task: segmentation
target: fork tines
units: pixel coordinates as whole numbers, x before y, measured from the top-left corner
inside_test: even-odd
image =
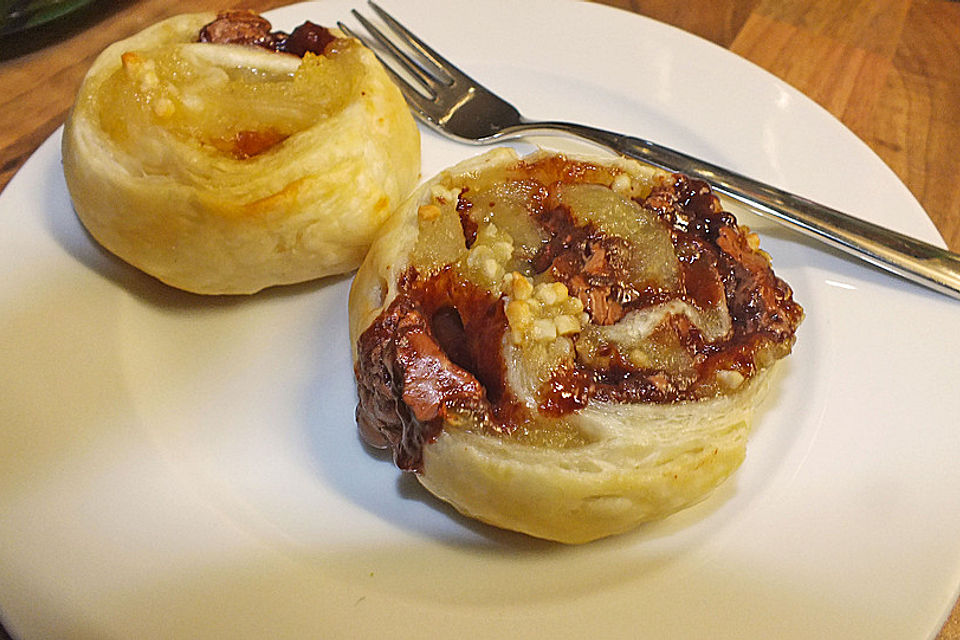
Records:
[[[384,57],[394,60],[433,98],[439,90],[469,79],[463,74],[458,72],[453,65],[374,2],[368,1],[370,6],[382,20],[384,25],[391,32],[389,36],[355,9],[350,12],[369,34],[369,37],[361,36],[341,22],[337,24],[347,35],[357,38],[373,51],[386,69],[405,93],[410,90],[409,83]],[[378,51],[387,51],[389,56],[381,55]]]

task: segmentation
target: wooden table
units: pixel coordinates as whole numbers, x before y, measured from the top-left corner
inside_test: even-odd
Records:
[[[869,145],[889,165],[920,201],[952,250],[960,249],[960,2],[945,0],[702,0],[694,3],[671,0],[602,0],[610,4],[681,27],[725,47],[771,71],[828,109]],[[82,78],[97,53],[110,42],[121,39],[166,16],[182,11],[182,5],[161,0],[101,2],[38,33],[21,34],[0,44],[0,190],[40,144],[61,125]],[[265,10],[289,3],[284,0],[196,0],[190,4],[191,11],[237,7]],[[960,640],[960,608],[958,604],[938,637],[942,640]]]

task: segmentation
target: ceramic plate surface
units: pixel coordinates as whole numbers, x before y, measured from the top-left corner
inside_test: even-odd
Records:
[[[25,640],[37,638],[517,638],[924,638],[935,634],[953,602],[960,579],[960,395],[956,391],[960,345],[960,303],[895,279],[745,214],[807,312],[795,350],[758,419],[743,467],[705,502],[661,522],[583,547],[558,546],[486,527],[458,516],[357,440],[346,314],[349,277],[273,290],[248,298],[201,298],[170,289],[113,258],[89,239],[76,219],[63,181],[57,133],[38,150],[0,196],[0,614],[11,633]],[[513,100],[527,116],[579,121],[644,136],[942,245],[923,210],[889,169],[840,123],[794,90],[723,49],[648,19],[599,6],[543,0],[482,2],[452,0],[430,6],[394,1],[387,8],[480,81]],[[361,2],[329,1],[292,6],[269,14],[277,28],[289,29],[306,19],[330,25]],[[423,133],[424,175],[482,151]]]

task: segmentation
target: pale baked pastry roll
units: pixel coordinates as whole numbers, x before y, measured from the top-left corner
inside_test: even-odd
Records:
[[[96,240],[125,261],[175,287],[203,294],[239,294],[349,271],[358,266],[379,226],[418,182],[420,162],[419,133],[403,99],[371,52],[340,32],[306,23],[289,34],[272,30],[268,21],[250,12],[182,15],[165,20],[105,49],[89,70],[66,124],[63,139],[64,172],[78,217]]]
[[[392,448],[397,466],[413,473],[428,490],[463,513],[493,525],[556,541],[580,543],[625,531],[645,521],[661,518],[701,500],[742,464],[752,415],[764,392],[775,363],[790,353],[803,312],[789,286],[776,276],[755,235],[724,212],[706,184],[625,161],[566,157],[543,152],[522,159],[509,149],[498,149],[449,169],[419,188],[380,232],[356,277],[350,294],[350,324],[359,399],[357,419],[361,435],[370,445]]]

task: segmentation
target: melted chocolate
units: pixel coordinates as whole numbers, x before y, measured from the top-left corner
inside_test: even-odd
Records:
[[[653,289],[639,289],[632,283],[628,269],[627,255],[632,250],[623,239],[603,234],[592,224],[577,226],[567,208],[559,206],[542,212],[538,220],[550,237],[532,263],[537,274],[548,271],[555,280],[564,284],[570,294],[579,298],[594,323],[604,326],[615,324],[632,308],[638,308],[662,300],[661,292]]]
[[[248,10],[229,10],[219,12],[216,19],[202,28],[198,37],[199,42],[256,46],[274,51],[302,57],[308,52],[318,55],[323,55],[328,45],[338,39],[327,28],[308,21],[297,27],[290,35],[280,31],[272,31],[272,24],[260,15]]]
[[[474,205],[463,195],[468,192],[466,188],[459,194],[456,209],[459,215],[465,240],[466,248],[470,249],[477,239],[478,231],[478,223],[469,215]]]
[[[393,448],[396,465],[403,469],[418,470],[422,464],[422,446],[439,435],[443,421],[457,415],[480,427],[495,420],[490,401],[506,405],[505,368],[500,352],[500,346],[507,324],[502,301],[457,276],[449,267],[431,278],[421,279],[414,273],[405,278],[406,288],[361,336],[358,342],[358,359],[355,369],[360,399],[357,409],[357,418],[362,438],[372,446]]]
[[[555,372],[540,390],[540,412],[556,418],[579,410],[591,402],[665,403],[697,399],[714,388],[708,384],[720,370],[737,371],[747,378],[756,371],[761,351],[776,359],[789,353],[803,313],[787,284],[775,276],[765,255],[750,248],[747,236],[704,183],[678,174],[661,183],[637,203],[655,213],[670,229],[682,277],[682,291],[639,290],[632,284],[622,255],[632,249],[620,238],[608,236],[590,224],[579,226],[555,198],[537,199],[530,204],[530,214],[550,237],[533,261],[533,270],[565,283],[571,295],[579,296],[595,324],[613,324],[628,312],[679,297],[704,310],[724,301],[730,313],[733,328],[720,339],[708,343],[686,316],[674,315],[663,329],[691,356],[692,372],[670,375],[660,370],[639,368],[611,345],[602,345],[593,364],[578,361]],[[530,420],[529,412],[516,402],[506,385],[501,345],[508,326],[501,299],[462,279],[451,266],[425,279],[412,269],[400,279],[398,295],[359,339],[356,372],[360,394],[357,417],[363,439],[375,446],[392,447],[398,467],[414,471],[422,467],[422,446],[438,436],[446,419],[466,419],[474,427],[505,433]],[[556,182],[593,182],[611,184],[611,170],[586,163],[551,158],[532,164],[519,163],[513,171],[522,178],[540,181],[547,191]],[[469,203],[463,198],[457,203],[469,247],[476,239],[476,227],[469,215]]]

